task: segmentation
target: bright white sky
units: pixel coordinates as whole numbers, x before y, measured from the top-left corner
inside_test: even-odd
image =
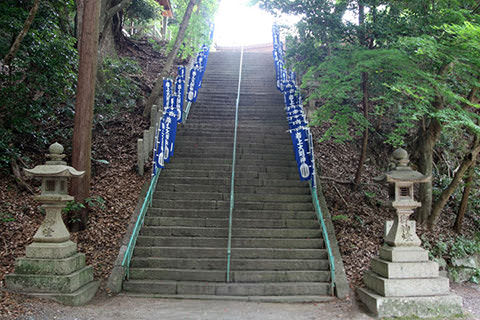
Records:
[[[222,0],[216,15],[215,24],[214,42],[219,46],[235,46],[257,44],[272,43],[272,24],[275,22],[273,16],[257,7],[248,7],[248,0]],[[293,25],[299,19],[294,17],[287,17],[278,22],[282,24],[288,23]]]

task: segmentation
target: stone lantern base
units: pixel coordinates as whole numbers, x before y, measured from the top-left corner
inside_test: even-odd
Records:
[[[393,247],[385,244],[380,250],[380,257],[372,259],[371,270],[366,272],[364,276],[364,282],[367,288],[358,288],[357,293],[360,299],[372,313],[379,317],[393,317],[410,316],[425,317],[450,316],[462,314],[462,298],[449,292],[449,278],[440,277],[437,263],[428,260],[428,251],[418,247]]]
[[[85,255],[77,252],[77,244],[71,241],[67,241],[59,243],[49,243],[35,242],[26,247],[26,257],[18,258],[15,264],[15,272],[11,274],[7,274],[5,280],[7,289],[12,291],[42,298],[52,299],[67,305],[71,305],[75,306],[84,304],[91,300],[95,294],[99,286],[99,282],[93,280],[93,270],[91,266],[86,266],[85,259]]]

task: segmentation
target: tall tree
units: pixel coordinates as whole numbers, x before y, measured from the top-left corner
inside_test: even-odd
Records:
[[[95,0],[84,0],[84,9],[83,13],[81,39],[79,58],[79,64],[78,81],[76,97],[73,141],[72,162],[74,167],[78,170],[85,171],[85,175],[81,178],[76,179],[72,185],[73,192],[77,201],[81,202],[89,196],[90,189],[91,169],[91,144],[92,132],[93,110],[95,91],[98,44],[98,24],[100,9],[100,3]],[[87,221],[87,213],[85,209],[81,216],[81,221],[84,227]]]
[[[169,53],[166,60],[159,77],[157,79],[150,95],[147,100],[145,104],[144,111],[144,116],[149,118],[150,114],[151,108],[155,103],[158,98],[159,98],[163,88],[163,77],[165,77],[171,69],[173,65],[174,60],[177,55],[181,45],[184,40],[186,31],[195,6],[199,6],[202,0],[189,0],[189,2],[178,31],[175,42],[172,49]]]

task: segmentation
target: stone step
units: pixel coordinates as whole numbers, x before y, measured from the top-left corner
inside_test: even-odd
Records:
[[[240,238],[250,237],[253,238],[299,238],[303,239],[308,238],[321,238],[322,236],[321,231],[316,229],[300,229],[286,228],[268,229],[246,228],[237,228],[232,231],[232,236]],[[227,228],[216,228],[212,227],[208,228],[196,227],[174,227],[170,226],[166,227],[160,226],[144,226],[141,231],[141,235],[146,236],[168,236],[191,237],[225,237],[229,234]]]
[[[177,148],[181,147],[185,149],[198,149],[196,148],[205,149],[228,149],[229,151],[233,150],[233,139],[226,142],[210,141],[206,139],[203,141],[195,142],[185,141],[185,139],[178,139],[176,142],[176,146]],[[247,142],[249,143],[241,142],[237,143],[237,152],[244,150],[251,150],[255,151],[260,150],[273,150],[284,149],[289,146],[293,149],[291,141],[287,140],[287,143],[263,143]]]
[[[140,268],[130,268],[130,279],[134,280],[137,279],[188,281],[226,282],[226,274],[225,270],[203,270],[181,269]],[[231,281],[239,283],[272,282],[324,282],[329,281],[329,272],[323,271],[283,271],[267,271],[231,271]]]
[[[228,208],[222,210],[200,209],[176,209],[154,208],[149,208],[147,215],[147,217],[173,217],[196,218],[226,218],[229,214]],[[280,219],[310,219],[315,217],[315,213],[311,211],[291,211],[269,210],[242,210],[234,209],[233,216],[236,217],[240,217],[245,219],[266,218],[279,220]]]
[[[297,219],[280,220],[268,219],[247,219],[233,218],[233,227],[254,228],[294,228],[317,229],[319,226],[317,222],[312,219],[307,220]],[[222,219],[208,218],[195,218],[173,217],[145,217],[145,226],[175,226],[198,227],[228,227],[229,221],[227,218]]]
[[[233,139],[234,130],[233,126],[231,127],[226,127],[222,130],[218,129],[215,130],[208,127],[192,128],[187,128],[184,130],[178,131],[177,136],[178,140],[181,137],[201,137],[202,139],[222,137],[227,137]],[[275,133],[271,132],[265,133],[256,131],[252,129],[253,132],[249,132],[245,131],[241,132],[238,132],[238,137],[239,141],[248,139],[253,140],[260,141],[268,139],[277,139],[281,137],[285,137],[282,139],[291,139],[287,132],[286,133],[287,128],[283,129],[278,129]]]
[[[153,196],[154,200],[219,200],[230,201],[230,192],[221,193],[213,192],[193,192],[185,189],[183,192],[159,191],[155,192]],[[235,193],[234,197],[235,203],[243,201],[254,202],[260,201],[281,202],[305,202],[309,203],[313,200],[310,195],[305,195],[285,194],[280,197],[276,194],[271,194],[265,193],[261,194],[249,193]]]
[[[265,135],[274,136],[273,131],[284,132],[286,137],[288,137],[286,130],[288,130],[288,123],[281,124],[269,123],[269,126],[265,126],[265,121],[252,122],[246,121],[238,124],[237,128],[238,132],[242,132],[248,135],[257,136]],[[183,125],[183,128],[194,131],[203,129],[211,131],[216,131],[220,132],[229,129],[233,130],[235,123],[234,119],[228,121],[212,121],[209,123],[198,123],[188,122]]]
[[[225,282],[226,278],[225,270],[201,270],[179,269],[172,269],[150,268],[141,268],[131,267],[130,270],[129,276],[131,280],[139,279],[144,280],[154,280],[195,281],[218,282]]]
[[[367,287],[368,288],[381,295],[387,297],[412,296],[426,296],[445,295],[449,293],[449,279],[445,277],[425,278],[390,279],[382,277],[368,270],[364,275],[364,282]]]
[[[152,204],[154,208],[187,209],[225,209],[230,207],[230,201],[224,200],[161,200],[153,199]],[[313,205],[309,202],[288,203],[282,202],[249,202],[243,201],[235,203],[235,208],[241,210],[277,210],[288,211],[297,210],[304,211],[313,210]]]
[[[251,158],[256,158],[260,159],[264,157],[261,156],[277,157],[279,154],[282,158],[287,157],[291,159],[295,159],[294,154],[293,147],[289,147],[278,145],[279,146],[271,145],[273,146],[262,148],[249,148],[237,147],[236,149],[237,157],[250,159]],[[181,144],[175,146],[175,155],[188,155],[193,156],[197,155],[202,156],[209,155],[213,155],[216,157],[221,157],[225,158],[228,157],[232,157],[233,148],[223,147],[225,148],[205,145],[199,145],[198,147],[190,146],[182,146]]]
[[[281,239],[277,238],[234,238],[232,241],[232,247],[235,248],[239,247],[246,248],[258,247],[271,248],[286,248],[290,249],[299,248],[304,248],[317,249],[324,248],[323,239],[315,238],[306,239],[284,238]],[[167,247],[214,247],[227,248],[227,238],[213,238],[191,237],[171,237],[139,236],[137,242],[137,246],[144,247],[148,246]]]
[[[270,271],[311,270],[313,271],[328,270],[329,265],[327,260],[308,259],[303,260],[287,259],[231,259],[231,270],[234,271]],[[131,268],[149,268],[172,269],[212,270],[226,270],[226,259],[205,258],[162,258],[150,257],[146,258],[136,257],[132,261]]]
[[[262,152],[261,150],[256,150],[259,152],[253,153],[249,151],[241,152],[237,152],[237,160],[243,160],[247,161],[258,160],[283,160],[288,161],[294,159],[294,154],[292,148],[285,148],[285,150]],[[201,158],[203,157],[210,158],[231,159],[232,157],[232,150],[220,149],[217,150],[213,149],[190,149],[186,150],[181,148],[176,148],[174,153],[175,157],[197,157]]]
[[[202,295],[233,296],[277,296],[308,295],[328,295],[330,290],[330,284],[323,282],[271,283],[217,283],[182,281],[129,280],[124,282],[123,288],[129,292],[145,292],[149,293],[179,295],[185,294]]]
[[[233,146],[233,136],[229,137],[211,137],[207,138],[194,135],[183,135],[181,136],[177,136],[178,143],[203,144],[201,143],[227,143],[231,146]],[[239,145],[251,143],[266,144],[277,144],[291,146],[292,144],[291,140],[287,139],[284,137],[273,138],[259,139],[253,136],[251,137],[245,137],[237,137],[237,142]]]
[[[220,158],[202,157],[202,158],[186,156],[182,157],[173,157],[171,164],[187,164],[191,165],[195,164],[208,165],[232,165],[232,155],[228,155],[230,157]],[[295,159],[272,159],[266,160],[262,159],[258,160],[251,159],[247,160],[241,163],[236,164],[240,166],[244,165],[256,167],[257,166],[261,167],[266,166],[274,166],[293,167],[297,166]],[[248,163],[243,163],[246,161]]]
[[[156,192],[163,192],[167,191],[179,193],[188,192],[209,192],[230,193],[230,185],[217,185],[187,184],[166,184],[161,181],[156,188]],[[235,188],[235,194],[240,194],[244,193],[253,194],[273,194],[280,195],[278,194],[293,195],[310,195],[310,190],[307,186],[291,187],[271,187],[261,186],[257,187],[253,186],[241,186]]]
[[[305,187],[307,183],[298,179],[291,180],[279,179],[249,179],[235,178],[235,186],[242,187],[246,187],[250,186],[259,187]],[[166,176],[161,175],[159,179],[159,184],[173,184],[177,183],[179,184],[202,185],[207,185],[224,184],[230,186],[231,180],[230,176],[226,177],[211,178],[207,177],[186,177],[182,176],[178,177]]]
[[[267,248],[232,248],[232,259],[327,259],[327,252],[323,249],[301,249]],[[226,248],[212,247],[214,248],[204,247],[200,248],[196,247],[136,247],[134,253],[134,258],[141,257],[183,258],[226,258]]]
[[[220,111],[203,109],[193,110],[191,109],[186,126],[194,126],[199,129],[216,127],[217,129],[225,129],[223,130],[234,128],[235,122],[234,124],[235,111],[224,110]],[[258,128],[258,132],[267,133],[263,128],[264,127],[275,126],[274,130],[285,130],[288,123],[286,118],[286,114],[281,114],[277,111],[258,110],[254,111],[245,110],[239,115],[237,128],[246,131],[243,127],[245,125],[256,127]],[[201,120],[208,120],[208,122],[201,122]],[[273,112],[278,113],[272,117]]]

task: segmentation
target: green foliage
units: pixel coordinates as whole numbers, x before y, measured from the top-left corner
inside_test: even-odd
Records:
[[[218,0],[202,0],[200,6],[195,7],[191,17],[186,31],[184,40],[179,51],[179,56],[182,58],[187,58],[196,54],[201,46],[204,44],[210,45],[209,35],[210,31],[210,26],[213,22],[213,18],[218,7]],[[169,27],[172,33],[172,40],[169,42],[167,50],[170,51],[173,47],[177,34],[188,4],[189,0],[177,0],[174,6],[175,17],[169,23]]]
[[[130,5],[125,12],[125,16],[124,25],[127,26],[133,23],[135,27],[135,33],[131,36],[135,38],[141,38],[145,36],[145,35],[150,36],[155,34],[154,29],[157,28],[157,30],[161,28],[161,24],[162,15],[161,17],[162,8],[156,0],[133,0]]]
[[[159,19],[161,14],[162,8],[157,1],[153,0],[133,0],[127,10],[127,16],[129,19],[133,19],[137,22],[143,21],[147,21],[155,19]]]
[[[351,219],[346,215],[339,214],[332,216],[332,221],[348,221]]]
[[[34,146],[39,149],[45,148],[54,136],[65,136],[68,129],[61,125],[64,120],[73,117],[73,103],[76,78],[77,53],[74,47],[76,40],[69,32],[69,28],[59,10],[73,6],[73,1],[66,1],[64,6],[60,6],[58,1],[42,1],[32,26],[22,42],[16,57],[9,67],[4,66],[0,73],[0,168],[8,165],[11,158],[20,156],[20,151]],[[6,55],[13,41],[20,31],[33,1],[24,1],[20,2],[10,0],[0,2],[0,58]],[[51,128],[51,130],[40,130],[40,128]]]
[[[118,58],[106,57],[101,68],[102,80],[97,82],[94,111],[97,116],[96,119],[106,119],[110,118],[119,112],[130,109],[136,105],[136,101],[140,93],[139,85],[133,79],[133,77],[140,74],[140,68],[136,61],[126,58]]]
[[[105,208],[105,199],[100,196],[96,196],[94,197],[90,197],[85,199],[85,203],[91,208],[97,208],[97,207],[102,210],[106,209]]]
[[[94,197],[89,197],[85,199],[85,204],[80,202],[75,201],[71,201],[67,203],[66,207],[62,211],[63,216],[64,214],[65,220],[68,224],[77,223],[81,221],[80,212],[88,207],[89,208],[98,208],[101,210],[105,210],[105,200],[100,196],[96,196]]]
[[[0,212],[0,221],[1,223],[5,223],[15,221],[15,217],[10,213],[6,212]]]
[[[451,257],[460,258],[467,257],[467,256],[480,253],[480,234],[478,234],[472,239],[468,239],[464,237],[457,237],[454,242],[451,243],[449,253]]]
[[[74,201],[69,201],[64,209],[62,209],[62,213],[66,218],[69,224],[70,223],[80,222],[81,220],[79,216],[79,212],[86,208],[84,204]]]
[[[480,254],[480,233],[477,233],[473,238],[469,239],[465,237],[461,236],[445,241],[441,239],[432,245],[422,237],[423,245],[429,252],[430,259],[436,259],[440,258],[450,262],[448,265],[448,270],[452,278],[457,282],[459,278],[459,272],[461,271],[461,267],[456,267],[451,264],[452,259],[460,259],[477,254]],[[480,277],[480,269],[477,268],[472,270],[470,281],[478,284]]]
[[[379,104],[383,103],[386,89],[384,83],[395,80],[404,69],[406,57],[401,55],[398,50],[388,49],[371,50],[352,45],[353,46],[341,46],[335,49],[335,53],[327,57],[318,65],[309,68],[303,79],[303,88],[313,88],[308,99],[321,99],[322,107],[317,109],[311,121],[312,125],[319,125],[326,122],[331,124],[321,140],[332,140],[336,142],[348,141],[361,134],[365,128],[370,127],[369,121],[364,116],[360,107],[363,93],[361,89],[362,73],[366,72],[371,80],[368,84],[372,93],[376,93],[378,97],[375,102]]]

